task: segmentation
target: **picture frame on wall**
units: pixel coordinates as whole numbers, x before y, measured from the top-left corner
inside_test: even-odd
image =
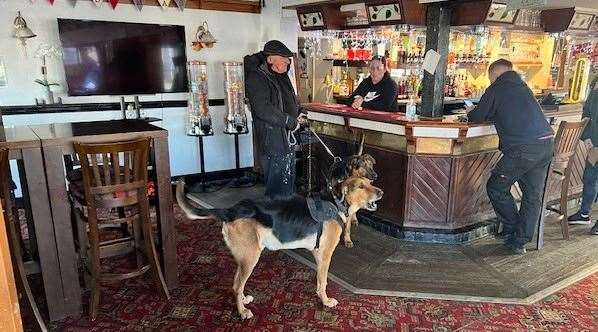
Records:
[[[490,22],[510,24],[514,24],[515,21],[518,14],[519,10],[507,10],[507,5],[502,3],[492,3],[488,12],[486,19],[486,21]]]
[[[574,30],[589,30],[591,26],[594,19],[594,14],[575,12],[575,13],[570,23],[569,28],[569,29]]]
[[[8,85],[6,69],[4,61],[2,57],[0,57],[0,88],[9,86]]]

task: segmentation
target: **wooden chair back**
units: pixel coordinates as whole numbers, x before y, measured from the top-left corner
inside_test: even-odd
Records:
[[[568,240],[569,234],[568,222],[566,218],[569,186],[573,157],[576,151],[583,131],[590,119],[586,118],[579,122],[572,122],[562,121],[559,125],[555,138],[554,155],[548,171],[544,192],[542,207],[558,214],[558,219],[560,220],[563,237]],[[536,249],[542,249],[544,240],[544,232],[545,214],[542,212],[538,225],[538,234],[536,244]],[[551,201],[551,197],[555,195],[559,197],[558,209],[547,205],[547,201]]]
[[[114,208],[130,206],[139,203],[140,199],[147,199],[146,189],[147,179],[147,163],[149,151],[150,138],[141,138],[136,140],[110,143],[74,143],[75,150],[80,161],[86,200],[91,212],[95,212],[95,208]]]
[[[553,169],[557,171],[564,171],[567,167],[571,158],[574,154],[582,133],[589,120],[588,118],[584,118],[581,122],[572,122],[564,121],[560,122],[555,139],[555,144],[553,162]]]
[[[4,213],[5,217],[8,221],[12,220],[12,216],[10,212],[12,209],[12,205],[10,193],[10,183],[9,156],[9,150],[6,148],[1,148],[0,151],[0,198],[2,201],[2,205],[4,208]]]

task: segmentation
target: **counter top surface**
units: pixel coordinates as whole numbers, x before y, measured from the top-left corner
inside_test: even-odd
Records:
[[[338,104],[309,103],[302,106],[308,110],[333,115],[376,121],[401,125],[408,127],[428,126],[437,127],[460,128],[464,129],[468,128],[486,126],[492,126],[492,123],[466,123],[458,121],[458,115],[444,116],[442,120],[408,120],[404,113],[394,112],[384,112],[365,109],[361,110],[356,110],[349,106]]]

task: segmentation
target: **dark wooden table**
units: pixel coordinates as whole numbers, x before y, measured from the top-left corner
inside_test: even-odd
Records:
[[[70,211],[65,178],[64,156],[74,153],[73,142],[106,142],[127,140],[144,136],[153,138],[152,145],[157,197],[156,211],[158,223],[159,239],[158,249],[161,254],[163,271],[168,288],[177,288],[176,237],[173,214],[168,145],[168,134],[166,130],[141,120],[114,120],[107,121],[68,123],[30,126],[31,130],[40,138],[45,164],[47,181],[51,210],[56,236],[56,244],[60,266],[60,274],[62,278],[62,283],[70,286],[64,288],[65,310],[68,316],[77,316],[81,310],[81,296],[77,268],[77,262],[70,216]]]
[[[27,214],[33,222],[35,229],[35,236],[30,232],[30,239],[37,247],[39,258],[39,267],[42,273],[43,281],[49,316],[53,321],[66,317],[65,302],[63,294],[64,289],[71,285],[64,285],[61,278],[60,268],[56,243],[56,234],[52,219],[41,147],[41,142],[36,134],[28,126],[15,126],[13,127],[0,127],[0,147],[9,148],[9,158],[18,162],[20,171],[19,175],[22,185],[23,197],[29,200],[31,209]]]

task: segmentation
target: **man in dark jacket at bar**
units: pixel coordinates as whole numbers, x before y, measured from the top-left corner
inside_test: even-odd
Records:
[[[281,41],[273,40],[266,43],[262,52],[246,56],[244,62],[246,76],[245,89],[251,108],[254,130],[261,154],[260,159],[263,167],[266,196],[273,199],[289,196],[294,193],[295,171],[295,156],[294,147],[290,144],[289,132],[297,130],[305,120],[305,115],[299,113],[299,105],[293,87],[287,74],[293,53]]]
[[[349,98],[352,102],[351,106],[356,109],[364,108],[381,111],[396,112],[398,107],[397,103],[398,91],[397,85],[391,77],[386,68],[386,61],[384,57],[375,57],[370,61],[369,68],[370,76],[366,78],[360,83],[355,91],[351,94]]]
[[[468,118],[470,122],[480,122],[489,121],[494,122],[499,138],[499,148],[503,154],[493,171],[487,183],[487,192],[498,219],[503,225],[502,237],[504,235],[505,243],[514,253],[525,254],[525,244],[531,240],[542,211],[542,199],[548,168],[553,155],[553,132],[531,90],[516,72],[512,70],[512,63],[502,58],[490,64],[488,71],[491,83],[475,108],[468,109]],[[517,181],[522,191],[521,208],[518,210],[511,192],[511,187]]]

